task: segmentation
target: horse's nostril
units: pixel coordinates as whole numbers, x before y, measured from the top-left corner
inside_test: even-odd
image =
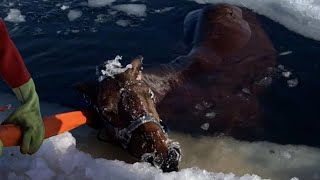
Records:
[[[155,163],[154,154],[148,153],[147,153],[143,155],[141,159],[143,162],[147,162],[154,166],[155,165],[154,161]]]
[[[180,161],[181,153],[180,155],[180,150],[181,149],[173,147],[175,148],[171,148],[169,152],[168,156],[162,164],[161,169],[165,172],[179,171],[178,170],[178,166]]]
[[[163,154],[146,153],[142,156],[141,160],[144,162],[147,162],[154,166],[163,170],[163,172],[167,172],[178,171],[178,167],[181,157],[181,152],[180,148],[176,147],[170,147],[167,155],[163,156]]]
[[[154,158],[152,157],[147,157],[149,158],[145,159],[145,161],[153,165],[154,165]]]

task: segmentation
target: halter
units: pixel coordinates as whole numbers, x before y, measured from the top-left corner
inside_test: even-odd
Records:
[[[102,116],[99,109],[96,106],[95,108],[96,110],[99,115],[101,120],[103,121],[105,126],[108,130],[108,131],[114,133],[117,138],[121,140],[121,143],[124,148],[127,148],[129,143],[130,143],[132,135],[133,132],[142,125],[146,123],[152,122],[153,123],[160,127],[161,131],[167,136],[167,134],[164,128],[155,117],[149,115],[143,116],[133,121],[128,127],[124,128],[119,128],[114,126],[107,120],[103,117]],[[162,122],[162,120],[159,121]]]
[[[100,118],[104,123],[105,126],[109,132],[113,133],[116,137],[117,138],[121,140],[121,143],[124,148],[128,148],[127,147],[131,140],[132,134],[134,131],[142,125],[146,123],[153,123],[157,125],[165,135],[166,136],[168,136],[165,130],[165,124],[164,127],[160,124],[162,121],[160,118],[160,122],[154,117],[149,115],[145,115],[143,116],[133,120],[129,126],[125,128],[120,128],[116,127],[110,123],[110,121],[106,119],[102,116],[101,110],[94,104],[93,105],[94,109],[96,110]],[[110,60],[101,65],[96,68],[96,73],[98,76],[98,81],[101,82],[106,79],[109,78],[113,78],[115,74],[124,73],[127,69],[132,68],[132,64],[128,65],[124,68],[123,69],[121,63],[119,63],[119,60],[123,57],[117,56],[114,60]],[[127,86],[131,85],[131,82],[129,82],[125,85]],[[121,88],[121,95],[124,91],[123,88],[122,90]],[[91,104],[91,101],[86,101]],[[85,99],[89,99],[87,98],[85,97]]]

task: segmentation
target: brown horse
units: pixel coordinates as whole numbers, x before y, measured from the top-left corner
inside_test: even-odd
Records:
[[[131,62],[131,66],[114,76],[103,78],[92,86],[88,85],[83,85],[78,88],[88,96],[101,119],[109,135],[123,144],[135,156],[162,168],[166,172],[177,168],[180,157],[180,149],[175,144],[168,140],[160,122],[160,117],[173,129],[189,133],[216,134],[223,133],[241,139],[255,139],[262,135],[261,116],[261,109],[258,99],[269,82],[276,59],[275,51],[272,44],[255,17],[250,11],[241,9],[237,7],[223,4],[209,7],[190,13],[185,20],[185,40],[192,48],[188,55],[179,57],[171,63],[145,69],[142,75],[140,56]],[[97,69],[104,74],[105,63]]]
[[[94,112],[93,117],[89,117],[94,120],[99,120],[98,125],[106,130],[108,140],[121,145],[126,149],[134,156],[143,161],[148,162],[155,166],[161,168],[164,172],[178,170],[178,166],[181,156],[179,144],[169,139],[165,131],[155,106],[153,96],[153,92],[141,78],[142,64],[142,57],[136,57],[131,63],[129,68],[122,72],[111,76],[104,75],[102,72],[106,71],[107,66],[112,65],[113,62],[109,61],[97,67],[97,74],[99,78],[99,82],[90,83],[77,85],[76,88],[83,93],[89,99],[91,107],[91,112]]]
[[[189,133],[193,133],[205,135],[226,134],[242,140],[257,140],[264,136],[263,126],[261,121],[262,109],[259,102],[259,98],[263,93],[265,88],[269,85],[272,78],[273,68],[276,63],[276,52],[271,42],[259,23],[253,13],[248,10],[229,5],[223,4],[221,5],[211,6],[189,13],[185,20],[184,27],[185,37],[186,41],[192,48],[189,54],[178,58],[172,62],[159,68],[146,69],[144,73],[144,79],[151,88],[156,93],[157,109],[160,115],[171,129]]]

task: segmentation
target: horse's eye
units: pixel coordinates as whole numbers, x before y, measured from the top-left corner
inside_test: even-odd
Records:
[[[150,87],[148,92],[152,100],[155,102],[155,96],[152,90],[151,91]]]

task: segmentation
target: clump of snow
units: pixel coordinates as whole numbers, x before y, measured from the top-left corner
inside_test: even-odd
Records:
[[[285,76],[283,77],[288,78],[293,74],[289,71],[284,71],[286,72],[282,72],[282,76]]]
[[[216,113],[214,112],[208,112],[208,114],[207,112],[205,116],[208,118],[212,119],[216,117]]]
[[[287,55],[292,54],[292,51],[284,51],[286,52],[282,52],[278,55],[280,56],[284,56]]]
[[[110,5],[117,0],[88,0],[88,6],[91,7],[103,7],[109,5]]]
[[[26,22],[25,17],[26,16],[22,15],[20,10],[16,9],[10,9],[10,10],[7,17],[4,18],[5,21],[16,23]]]
[[[210,125],[209,123],[205,123],[201,125],[201,129],[205,130],[206,131],[209,129]]]
[[[91,27],[90,30],[90,32],[94,33],[98,31],[95,27]]]
[[[268,17],[273,20],[283,25],[289,29],[307,37],[312,38],[316,40],[320,40],[320,5],[319,1],[315,0],[190,0],[201,4],[210,3],[210,4],[223,3],[227,3],[245,7],[251,9],[257,13],[261,14]]]
[[[121,62],[120,64],[119,60],[122,60],[122,56],[117,55],[114,60],[108,60],[101,65],[96,67],[96,73],[98,77],[98,81],[100,82],[109,77],[114,78],[115,76],[116,75],[124,72],[128,69],[133,67],[132,66],[131,64],[125,65],[127,66],[123,68]]]
[[[257,82],[256,83],[257,85],[266,87],[271,85],[273,80],[272,77],[265,77],[261,79]]]
[[[176,7],[166,7],[161,9],[157,9],[153,12],[158,13],[164,13],[172,10]]]
[[[60,9],[65,10],[69,8],[70,7],[66,5],[62,5],[60,8]]]
[[[297,86],[299,82],[298,79],[294,78],[296,79],[293,79],[287,80],[287,83],[290,88],[296,87]]]
[[[130,20],[126,20],[121,19],[119,20],[118,20],[114,23],[117,24],[118,26],[125,27],[126,27],[130,25],[131,23],[131,21]]]
[[[70,10],[67,15],[69,20],[69,21],[73,21],[81,17],[82,15],[82,11],[78,10]]]
[[[73,33],[79,33],[80,31],[81,30],[74,29],[70,31]]]
[[[129,15],[131,15],[139,17],[143,17],[147,16],[146,9],[147,11],[147,8],[145,4],[120,4],[122,5],[118,5],[112,6],[113,9],[127,13]]]
[[[108,21],[109,20],[109,16],[105,14],[101,14],[97,15],[97,17],[94,21],[98,23],[104,23]]]
[[[251,93],[249,89],[247,88],[243,88],[242,91],[243,92],[247,94],[250,94]]]

